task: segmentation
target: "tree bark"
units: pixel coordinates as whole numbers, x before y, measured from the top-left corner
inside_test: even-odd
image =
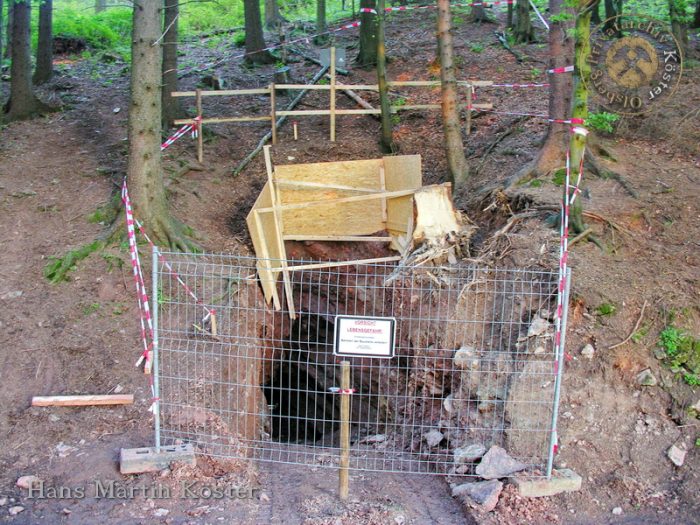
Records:
[[[530,6],[528,0],[516,0],[516,19],[513,34],[517,43],[525,43],[533,41],[534,37],[534,32],[530,14]]]
[[[43,0],[40,5],[39,20],[38,40],[35,71],[33,77],[34,84],[39,85],[49,81],[53,75],[53,45],[52,22],[53,0]]]
[[[596,4],[593,8],[592,6],[591,17],[591,22],[593,26],[597,26],[601,24],[602,22],[601,18],[600,17],[600,0],[596,0]]]
[[[480,23],[494,23],[494,20],[489,17],[483,5],[476,5],[471,7],[469,19],[471,22]]]
[[[445,139],[445,147],[451,181],[455,190],[461,188],[466,182],[468,175],[468,168],[463,146],[458,104],[457,87],[453,54],[453,46],[451,30],[451,17],[449,0],[438,0],[437,32],[439,53],[441,68],[442,114]]]
[[[321,33],[325,32],[327,27],[326,22],[326,0],[316,0],[316,32]]]
[[[14,1],[12,0],[8,0],[8,11],[6,27],[5,47],[5,51],[4,58],[11,58],[12,36]]]
[[[5,108],[6,114],[6,120],[20,120],[28,118],[49,109],[34,96],[31,80],[30,20],[30,0],[16,0],[11,4],[13,8],[12,39],[12,54],[10,96]]]
[[[571,115],[573,119],[588,119],[588,86],[590,82],[591,67],[588,61],[590,54],[590,28],[591,10],[586,8],[586,0],[577,0],[577,7],[575,33],[575,68],[573,76],[573,98]],[[586,134],[571,133],[569,145],[571,173],[572,178],[576,178],[584,154],[586,143]],[[583,211],[582,200],[579,195],[570,209],[570,218],[569,225],[574,233],[582,233],[586,228],[583,218]],[[564,187],[564,195],[568,197],[568,188]]]
[[[615,21],[610,19],[616,17],[619,13],[616,8],[615,1],[613,0],[604,0],[605,14],[606,21],[605,22],[604,28],[606,31],[610,29],[614,26]],[[621,37],[621,33],[618,31],[615,37]]]
[[[550,122],[542,147],[531,165],[526,167],[524,171],[516,176],[517,181],[532,175],[537,176],[544,175],[562,166],[564,157],[564,149],[568,139],[569,125],[560,123]],[[549,68],[556,68],[570,65],[574,52],[573,46],[574,42],[567,34],[568,24],[562,21],[556,21],[564,10],[564,0],[549,0],[549,11],[554,20],[550,22],[549,43]],[[548,114],[554,119],[566,119],[571,106],[573,84],[571,74],[554,74],[549,76],[550,87],[549,92]]]
[[[700,0],[696,0],[696,4],[695,9],[692,25],[692,28],[700,28]]]
[[[95,3],[95,13],[99,13],[105,10],[106,8],[106,0],[96,0]]]
[[[3,0],[0,0],[0,59],[1,61],[4,55],[3,53],[4,47],[4,14],[3,12],[4,4]]]
[[[668,0],[669,6],[669,11],[672,33],[677,41],[682,53],[684,57],[687,55],[688,45],[688,32],[687,15],[685,11],[685,0]]]
[[[356,60],[357,64],[361,66],[370,66],[376,64],[377,60],[377,16],[370,13],[360,13],[360,23],[361,21],[359,40],[359,51]],[[360,8],[376,9],[376,4],[375,0],[360,0]]]
[[[160,9],[161,2],[136,2],[133,9],[132,62],[130,87],[131,97],[128,121],[129,153],[127,175],[136,214],[159,244],[187,250],[187,243],[183,241],[178,229],[169,212],[163,180],[160,149],[161,139],[161,101],[162,49],[160,44],[154,44],[161,34],[162,28]]]
[[[269,29],[273,29],[279,26],[283,19],[280,13],[278,1],[276,0],[265,0],[264,5],[264,9],[265,27]]]
[[[266,46],[264,39],[260,9],[260,5],[258,0],[244,0],[245,41],[246,54],[246,61],[259,64],[266,64],[274,62],[274,57],[267,51],[262,51]]]
[[[514,13],[513,12],[513,4],[508,2],[507,7],[506,28],[513,28]]]
[[[165,34],[162,40],[163,46],[162,75],[162,93],[161,97],[162,109],[162,125],[164,129],[169,128],[174,120],[180,117],[183,113],[179,98],[172,97],[171,93],[178,90],[178,59],[177,55],[179,34],[178,24],[179,6],[178,0],[164,0],[164,6],[163,29]]]
[[[390,153],[394,151],[392,123],[392,118],[387,83],[384,26],[384,0],[377,0],[377,13],[377,72],[381,112],[381,137],[380,144],[383,152]]]

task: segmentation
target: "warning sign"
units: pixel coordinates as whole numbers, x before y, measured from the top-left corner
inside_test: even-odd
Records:
[[[378,317],[336,316],[335,323],[334,355],[353,357],[393,358],[396,318]]]

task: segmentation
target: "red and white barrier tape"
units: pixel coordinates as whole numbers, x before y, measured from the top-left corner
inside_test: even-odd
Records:
[[[152,397],[152,403],[148,410],[157,416],[159,407],[155,391],[153,375],[151,374],[152,350],[154,335],[153,325],[150,312],[148,295],[146,289],[137,248],[133,212],[125,177],[122,188],[122,200],[124,204],[130,253],[139,309],[139,317],[141,328],[141,338],[144,349],[136,364],[137,367],[144,361],[144,372],[148,374]]]
[[[192,124],[187,124],[183,126],[161,144],[161,151],[165,150],[177,140],[183,136],[189,131],[191,131],[193,139],[198,137],[198,135],[201,131],[201,117],[194,117]]]
[[[551,85],[548,83],[525,83],[521,84],[517,83],[508,83],[504,84],[492,84],[488,86],[483,87],[493,87],[514,88],[531,88],[548,87]]]
[[[329,387],[329,391],[334,394],[352,394],[356,392],[356,390],[351,388],[352,389],[342,389],[338,387]]]
[[[571,65],[570,66],[560,67],[547,70],[547,73],[552,74],[558,74],[572,72],[574,71],[574,67],[575,66]]]
[[[560,240],[558,286],[554,344],[555,348],[554,375],[558,374],[560,357],[564,351],[562,330],[563,326],[565,292],[567,288],[568,259],[569,255],[568,244],[570,209],[580,191],[580,185],[582,180],[585,149],[582,153],[578,168],[578,174],[575,184],[571,186],[571,175],[570,148],[567,147],[566,158],[564,196],[562,200],[562,205],[560,227]],[[571,129],[572,133],[586,136],[589,132],[585,128],[577,126]],[[556,426],[552,430],[554,436],[553,454],[558,452],[558,439]],[[584,119],[570,119],[578,122]]]

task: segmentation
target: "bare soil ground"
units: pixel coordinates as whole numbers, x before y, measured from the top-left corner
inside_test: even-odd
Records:
[[[114,246],[79,263],[69,282],[51,286],[41,273],[49,258],[93,241],[105,227],[86,218],[108,200],[123,175],[125,163],[128,67],[89,60],[65,63],[43,95],[64,104],[63,111],[3,128],[0,143],[0,203],[3,227],[0,236],[0,351],[2,387],[0,391],[0,520],[15,523],[378,523],[698,523],[700,462],[698,420],[689,407],[700,400],[700,391],[686,385],[653,356],[668,311],[677,311],[679,324],[700,335],[699,203],[700,161],[696,110],[700,101],[697,66],[688,70],[675,98],[652,115],[624,121],[615,135],[598,139],[616,160],[602,163],[622,175],[638,194],[634,199],[613,179],[587,178],[584,207],[605,219],[590,222],[607,250],[582,242],[572,249],[573,293],[557,465],[571,467],[584,478],[582,492],[537,500],[521,500],[509,486],[492,514],[474,517],[452,498],[442,478],[373,474],[353,475],[350,502],[343,506],[336,500],[334,471],[264,463],[249,471],[201,458],[196,469],[177,468],[164,474],[122,477],[117,469],[118,450],[152,443],[148,383],[133,364],[139,352],[137,311],[124,247]],[[234,179],[230,172],[267,130],[261,125],[221,125],[206,137],[204,166],[196,164],[193,144],[185,137],[166,152],[167,182],[174,213],[194,229],[202,246],[211,252],[251,251],[244,219],[265,180],[261,157]],[[489,191],[534,156],[547,123],[529,118],[487,155],[488,147],[517,117],[485,113],[474,118],[474,132],[466,143],[472,167],[481,166],[459,204],[478,225],[481,242],[523,207],[557,204],[561,189],[549,179],[510,192],[509,208]],[[21,475],[37,475],[49,486],[88,487],[96,480],[114,480],[125,486],[177,485],[183,481],[247,483],[256,488],[251,499],[105,499],[87,498],[31,499],[14,484]],[[367,117],[343,117],[339,122],[337,143],[328,143],[325,117],[301,120],[299,141],[293,141],[286,125],[273,152],[276,163],[369,158],[379,156],[377,122]],[[546,47],[536,43],[521,49],[532,59],[520,64],[496,42],[492,26],[462,24],[455,30],[463,77],[509,81],[544,80]],[[396,14],[387,26],[390,78],[425,79],[434,73],[434,13],[412,13],[410,23]],[[541,216],[517,222],[497,251],[500,265],[557,265],[558,235]],[[426,184],[445,180],[439,113],[414,113],[403,116],[395,130],[401,153],[421,153]],[[121,392],[134,392],[136,404],[118,408],[30,408],[32,395]],[[547,113],[546,94],[535,89],[514,91],[480,90],[479,97],[502,111]],[[218,64],[217,73],[237,88],[269,84],[273,67],[245,70],[238,60]],[[196,42],[185,49],[187,72],[237,51],[223,39],[215,47]],[[267,100],[223,100],[204,107],[208,115],[247,114],[256,106],[265,113]],[[648,304],[642,324],[646,334],[636,341],[608,351],[631,332],[645,300]],[[683,467],[675,467],[665,455],[669,446],[682,441],[689,450]],[[411,104],[438,100],[440,91],[402,91]],[[318,66],[301,61],[292,64],[293,79],[302,82],[316,71]],[[640,388],[635,374],[649,366],[660,385]],[[373,82],[374,72],[353,69],[347,83]],[[616,306],[613,316],[596,315],[596,308],[605,302]],[[584,359],[579,352],[587,342],[596,346],[593,359]],[[304,108],[323,104],[321,93],[306,97]],[[339,33],[338,45],[352,45],[354,34]],[[182,88],[195,87],[197,73],[182,78]],[[8,510],[17,505],[24,509],[13,517]]]

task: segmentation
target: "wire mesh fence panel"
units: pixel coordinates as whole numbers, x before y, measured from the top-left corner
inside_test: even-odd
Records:
[[[281,280],[275,283],[282,309],[266,304],[256,272],[259,259],[232,255],[196,255],[165,252],[158,268],[158,366],[161,438],[163,443],[193,442],[205,454],[227,457],[255,457],[263,460],[321,466],[337,466],[340,448],[340,393],[340,362],[347,359],[351,365],[351,469],[472,475],[483,451],[496,444],[542,476],[549,454],[557,372],[553,321],[557,298],[557,274],[549,271],[496,269],[468,266],[403,268],[392,263],[324,267],[316,261],[287,261],[295,314],[290,317]],[[337,316],[395,318],[394,358],[344,357],[333,355]],[[281,274],[281,261],[266,261],[274,276]]]

